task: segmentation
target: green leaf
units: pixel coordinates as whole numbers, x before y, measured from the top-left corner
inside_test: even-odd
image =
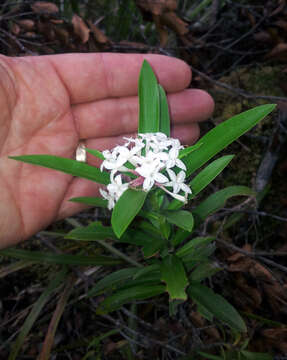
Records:
[[[243,357],[244,360],[246,359],[249,360],[272,360],[273,358],[273,356],[266,353],[252,352],[247,351],[243,350],[239,352]]]
[[[186,156],[183,160],[187,167],[186,175],[188,176],[200,167],[216,154],[238,138],[253,127],[273,110],[276,105],[272,104],[265,105],[262,105],[249,110],[235,116],[217,126],[201,138],[199,142],[204,144],[197,151],[195,155],[191,153],[190,155]]]
[[[65,268],[62,271],[54,275],[53,278],[40,296],[35,303],[24,323],[22,327],[16,340],[12,346],[12,350],[9,356],[9,360],[13,360],[17,359],[17,356],[21,348],[24,343],[27,336],[35,322],[40,313],[50,298],[51,294],[55,291],[65,278],[67,272]]]
[[[182,261],[175,255],[168,255],[162,259],[162,263],[160,268],[161,272],[161,280],[165,282],[167,286],[167,290],[170,296],[170,300],[178,299],[185,300],[187,299],[187,296],[185,290],[189,282],[188,281]]]
[[[217,211],[224,206],[227,200],[232,197],[237,196],[255,196],[255,192],[251,189],[245,186],[229,186],[212,194],[192,211],[193,215],[197,216],[201,220],[199,221],[204,221],[208,216]]]
[[[124,243],[128,243],[133,245],[142,246],[142,250],[144,254],[144,257],[147,258],[151,257],[155,255],[164,247],[165,243],[164,239],[162,237],[156,236],[157,234],[156,233],[150,234],[151,233],[146,233],[140,230],[138,230],[128,229],[130,230],[126,233],[124,235],[119,241]]]
[[[184,210],[172,211],[167,210],[161,212],[167,220],[169,222],[187,231],[191,232],[193,228],[194,222],[193,215],[189,212]]]
[[[196,195],[200,192],[213,180],[218,176],[229,163],[233,159],[234,155],[227,155],[215,160],[204,168],[198,175],[196,175],[189,185],[192,189],[192,193],[189,197],[189,200],[193,199]],[[168,209],[173,210],[180,209],[184,204],[180,201],[175,199],[169,204]]]
[[[231,328],[238,331],[243,332],[247,332],[246,326],[243,320],[235,308],[220,295],[216,294],[209,288],[205,286],[198,283],[191,283],[187,291],[190,297],[197,303],[203,306],[218,319],[225,323]]]
[[[188,155],[192,152],[196,150],[202,146],[204,144],[201,142],[199,142],[194,145],[190,146],[180,150],[179,153],[179,159],[183,159],[184,157]]]
[[[12,159],[52,169],[60,171],[71,175],[76,176],[97,182],[98,183],[107,185],[110,181],[109,178],[109,174],[106,172],[101,172],[98,168],[88,165],[88,164],[71,159],[50,155],[25,155],[21,156],[10,157],[8,158]]]
[[[212,322],[214,318],[213,314],[208,311],[203,305],[199,304],[197,304],[197,313],[198,311],[200,315],[209,321]]]
[[[131,189],[127,189],[122,195],[116,203],[112,213],[111,223],[114,231],[117,237],[120,238],[142,207],[147,196],[147,192],[136,190]]]
[[[139,118],[138,133],[158,132],[159,130],[160,109],[159,106],[159,90],[157,80],[149,63],[144,59],[140,74],[139,81],[138,93],[139,97]]]
[[[173,237],[171,238],[171,242],[174,247],[176,247],[178,246],[188,238],[191,234],[189,231],[184,230],[180,228],[178,228],[175,233]]]
[[[111,227],[104,226],[102,225],[98,222],[94,222],[86,227],[81,227],[74,229],[68,233],[64,238],[76,240],[91,241],[110,239],[116,239],[116,237]]]
[[[203,352],[200,351],[197,353],[201,355],[205,358],[203,359],[218,360],[223,360],[223,358],[219,356],[213,355]]]
[[[213,276],[216,273],[222,270],[222,269],[209,262],[204,262],[206,263],[199,264],[192,272],[189,278],[191,282],[200,282],[206,278],[209,277]]]
[[[110,257],[97,255],[95,256],[78,255],[64,254],[58,254],[35,251],[22,250],[10,248],[8,249],[0,250],[0,255],[19,259],[30,260],[34,262],[41,263],[57,264],[68,265],[77,265],[81,266],[98,265],[108,265],[106,266],[121,264],[124,262],[122,260]]]
[[[192,193],[191,198],[195,197],[199,192],[200,192],[216,178],[230,162],[233,159],[234,155],[226,155],[215,160],[208,165],[197,175],[194,178],[189,184],[192,190]]]
[[[145,258],[149,258],[153,256],[154,256],[160,252],[166,243],[165,242],[162,238],[154,238],[147,241],[143,245],[143,246],[142,250]]]
[[[197,251],[199,247],[208,245],[210,243],[214,240],[215,240],[215,237],[197,237],[192,239],[179,249],[176,253],[177,256],[182,257],[188,256],[192,254]]]
[[[171,225],[164,216],[160,216],[159,221],[159,223],[161,234],[166,240],[168,240],[171,233]]]
[[[147,276],[145,275],[149,274],[153,272],[156,272],[160,270],[160,265],[158,264],[153,264],[144,267],[138,270],[136,274],[134,274],[133,279],[135,280],[142,277]]]
[[[133,278],[137,273],[140,269],[132,267],[134,268],[127,268],[123,269],[113,272],[97,282],[95,286],[90,290],[88,291],[87,296],[90,297],[98,295],[108,290],[113,290],[123,285],[124,282],[129,279]]]
[[[108,201],[102,198],[96,197],[77,197],[69,199],[69,201],[74,202],[80,203],[91,206],[107,208],[108,202]]]
[[[169,137],[170,135],[170,121],[168,104],[166,95],[164,90],[162,86],[160,85],[158,85],[159,90],[160,108],[160,122],[159,131],[165,134]]]
[[[101,151],[95,149],[85,148],[85,151],[98,158],[102,160],[106,159],[105,158],[102,153]]]
[[[166,290],[164,285],[156,285],[148,284],[146,285],[140,285],[121,290],[110,296],[105,299],[98,307],[96,312],[99,314],[105,314],[109,312],[113,311],[121,307],[123,304],[131,302],[131,301],[148,299],[148,298],[162,294]]]

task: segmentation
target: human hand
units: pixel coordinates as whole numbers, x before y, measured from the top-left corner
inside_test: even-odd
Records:
[[[0,248],[7,247],[27,238],[56,220],[69,216],[84,208],[82,204],[72,203],[67,199],[80,196],[98,196],[99,185],[92,182],[48,169],[10,160],[8,156],[36,154],[49,154],[73,158],[80,139],[84,140],[87,147],[100,150],[109,149],[120,143],[123,136],[130,136],[136,133],[138,112],[137,81],[143,58],[147,59],[157,75],[159,81],[167,92],[173,124],[172,136],[180,139],[183,144],[190,144],[197,140],[199,133],[198,122],[207,119],[212,113],[214,104],[212,98],[204,91],[193,89],[184,89],[190,84],[191,76],[189,68],[185,63],[178,59],[157,55],[121,54],[95,53],[97,54],[70,54],[34,57],[12,58],[0,56],[0,242]],[[97,165],[95,158],[88,157],[88,164]]]

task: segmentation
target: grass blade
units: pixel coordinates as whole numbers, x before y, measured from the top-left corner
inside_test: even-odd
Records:
[[[105,266],[115,265],[123,263],[122,260],[110,257],[97,255],[97,256],[76,255],[66,254],[58,254],[50,253],[35,251],[31,251],[15,249],[5,249],[0,251],[0,255],[24,260],[28,260],[39,263],[59,264],[64,265],[77,265],[82,266],[97,265],[101,265]]]
[[[66,269],[64,269],[55,276],[54,276],[52,280],[36,302],[33,307],[31,311],[26,319],[16,340],[12,347],[12,350],[9,356],[8,360],[16,360],[19,352],[22,346],[25,341],[25,339],[32,327],[41,311],[49,299],[51,295],[57,288],[62,282],[66,275]]]

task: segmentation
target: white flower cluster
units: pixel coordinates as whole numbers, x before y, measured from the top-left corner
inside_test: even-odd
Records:
[[[189,186],[185,184],[186,172],[186,166],[179,158],[179,150],[183,148],[178,139],[169,138],[163,133],[157,133],[150,133],[138,134],[138,138],[123,138],[128,141],[122,146],[117,146],[110,151],[106,150],[102,152],[105,159],[102,163],[100,168],[102,172],[104,168],[111,172],[110,177],[110,183],[107,187],[107,191],[100,189],[101,195],[108,200],[108,208],[112,209],[117,201],[126,189],[130,187],[135,188],[141,186],[144,191],[149,191],[154,185],[159,187],[175,198],[185,203],[188,195],[192,192]],[[171,192],[165,187],[172,188]],[[177,168],[178,171],[171,170]]]

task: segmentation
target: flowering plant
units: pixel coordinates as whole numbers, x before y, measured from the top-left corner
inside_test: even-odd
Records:
[[[103,160],[100,169],[75,160],[46,155],[29,155],[14,157],[14,159],[59,170],[103,184],[101,191],[102,197],[87,197],[75,198],[70,200],[96,206],[106,207],[112,211],[110,226],[105,226],[99,221],[93,222],[86,227],[79,227],[66,234],[66,238],[81,241],[90,241],[95,242],[114,255],[108,259],[124,262],[124,267],[102,278],[88,293],[89,297],[108,294],[98,307],[98,313],[110,312],[131,301],[145,299],[168,292],[170,300],[170,312],[175,313],[177,304],[190,298],[196,303],[201,314],[210,320],[215,316],[236,331],[245,332],[246,328],[244,321],[235,309],[220,295],[216,294],[202,282],[220,270],[210,259],[215,249],[215,236],[195,236],[202,222],[210,215],[222,207],[227,199],[233,196],[255,196],[254,192],[246,186],[230,186],[211,195],[200,204],[191,210],[181,208],[189,201],[196,197],[232,160],[233,155],[225,155],[212,161],[195,175],[193,174],[225,147],[254,126],[275,108],[272,104],[262,105],[238,115],[220,124],[205,135],[193,146],[183,147],[178,140],[170,137],[170,122],[167,102],[164,90],[158,83],[150,65],[144,60],[139,80],[139,119],[138,136],[134,138],[125,138],[125,144],[102,152],[92,149],[85,150]],[[141,247],[143,256],[138,253],[137,259],[127,254],[133,246]],[[111,241],[125,249],[126,253],[111,245]],[[107,265],[108,261],[106,256],[102,264]]]
[[[159,132],[155,133],[138,134],[138,138],[123,138],[127,141],[124,146],[116,146],[111,153],[108,149],[102,153],[105,159],[102,163],[101,170],[104,168],[111,171],[110,179],[111,183],[107,187],[107,191],[100,190],[103,197],[108,200],[108,208],[112,209],[119,198],[128,187],[135,188],[142,186],[144,191],[150,191],[154,185],[159,187],[174,198],[186,203],[188,194],[192,192],[189,186],[184,183],[186,176],[186,167],[179,157],[179,150],[183,148],[178,139],[168,138],[164,133]],[[128,174],[138,176],[132,180],[127,176],[119,175],[126,172]],[[165,187],[173,187],[171,192]],[[127,167],[128,161],[132,167]],[[174,172],[179,169],[178,175]],[[129,150],[130,144],[134,145]],[[123,178],[126,180],[123,184]],[[164,176],[163,172],[167,173]],[[185,193],[180,195],[180,192]]]

